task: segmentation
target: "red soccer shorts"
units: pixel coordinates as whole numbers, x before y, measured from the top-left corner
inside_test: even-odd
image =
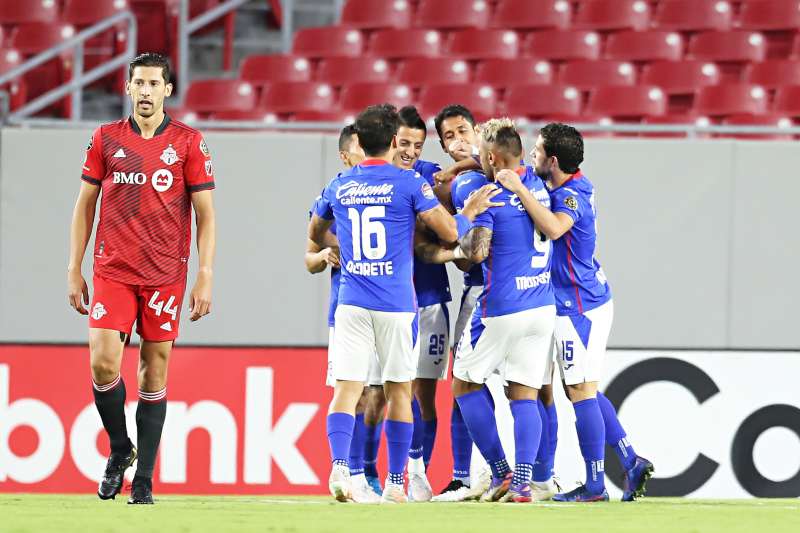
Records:
[[[154,287],[133,285],[116,282],[94,275],[94,291],[89,313],[89,327],[116,330],[129,335],[132,330],[133,322],[137,322],[137,332],[143,340],[154,342],[171,341],[178,337],[180,314],[186,284],[185,280],[172,285]]]

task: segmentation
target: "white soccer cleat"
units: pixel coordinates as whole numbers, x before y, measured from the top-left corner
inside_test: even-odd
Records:
[[[464,499],[466,501],[479,500],[490,487],[492,480],[491,468],[487,465],[474,478],[468,493]]]
[[[352,492],[349,467],[341,465],[333,465],[333,467],[329,479],[329,490],[336,500],[340,502],[346,502],[352,498]]]
[[[551,500],[554,495],[561,492],[561,488],[555,479],[552,476],[550,479],[544,482],[532,482],[531,484],[532,496],[534,501],[546,501]]]
[[[375,504],[380,503],[381,497],[376,493],[374,491],[367,481],[364,474],[358,474],[350,478],[352,493],[352,498],[355,503],[366,504]]]
[[[411,502],[427,502],[431,500],[433,496],[432,488],[424,472],[419,472],[411,473],[408,474],[408,483],[409,487],[408,492],[408,497]]]
[[[383,493],[381,499],[381,504],[386,504],[407,503],[408,499],[405,493],[405,489],[403,484],[396,484],[387,482],[384,487]]]

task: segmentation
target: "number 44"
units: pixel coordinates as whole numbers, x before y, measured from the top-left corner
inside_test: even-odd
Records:
[[[171,315],[173,320],[176,320],[177,314],[177,306],[174,306],[175,296],[170,296],[166,303],[162,300],[158,301],[160,295],[160,291],[155,291],[148,303],[148,307],[154,309],[156,316],[161,316],[162,312]]]

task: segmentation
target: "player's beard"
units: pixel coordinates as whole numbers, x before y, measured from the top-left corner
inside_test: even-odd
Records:
[[[534,166],[534,171],[536,175],[544,181],[551,181],[552,177],[552,170],[548,168],[547,169]]]
[[[149,106],[148,108],[142,108],[141,101],[136,103],[136,114],[144,118],[148,118],[156,114],[158,110],[158,108],[153,100],[148,100]]]

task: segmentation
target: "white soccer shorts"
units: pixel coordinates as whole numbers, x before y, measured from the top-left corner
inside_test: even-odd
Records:
[[[471,319],[475,307],[478,299],[483,290],[483,286],[464,286],[461,299],[458,316],[456,321],[453,339],[454,343],[453,349],[455,353],[459,340],[460,340],[464,330]]]
[[[556,316],[554,336],[556,345],[557,359],[562,378],[567,385],[574,385],[587,382],[598,382],[602,379],[607,344],[613,320],[613,300],[604,304],[581,315],[563,316]]]
[[[555,306],[548,305],[507,315],[483,318],[474,314],[459,343],[453,371],[454,376],[463,381],[483,384],[490,375],[499,369],[504,380],[510,383],[516,383],[538,389],[542,386],[550,357],[555,315]]]
[[[357,381],[368,382],[370,359],[375,357],[376,352],[381,374],[381,382],[408,382],[413,380],[416,374],[417,359],[415,349],[415,343],[417,335],[417,312],[385,312],[372,310],[350,305],[338,305],[335,315],[336,326],[334,338],[333,375],[338,380]]]
[[[327,356],[327,361],[326,386],[335,388],[336,380],[333,374],[333,345],[335,328],[331,326],[329,329],[329,338]],[[382,385],[380,366],[378,362],[377,355],[373,355],[370,359],[370,364],[368,378],[366,385]]]
[[[437,304],[419,308],[418,363],[416,377],[420,378],[441,380],[446,379],[449,366],[449,354],[450,350],[449,337],[449,313],[446,304]]]

